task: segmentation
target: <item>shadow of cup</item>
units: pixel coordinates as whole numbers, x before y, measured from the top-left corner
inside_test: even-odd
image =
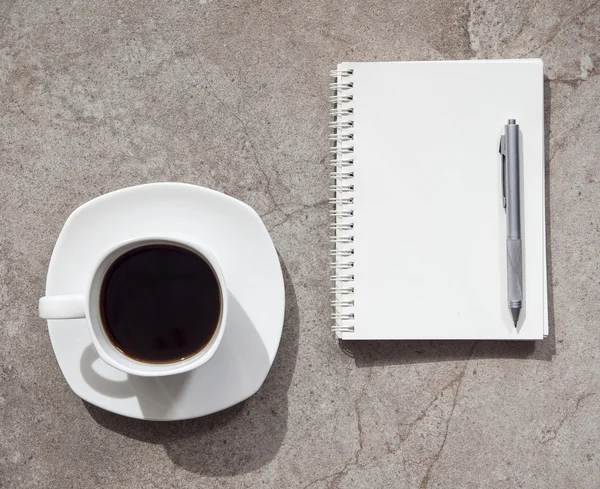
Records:
[[[288,271],[282,261],[286,298],[286,308],[283,332],[277,355],[265,380],[258,392],[245,401],[222,411],[204,417],[182,421],[158,422],[126,418],[85,403],[86,407],[95,421],[104,427],[128,437],[150,443],[162,444],[168,457],[176,464],[191,472],[212,476],[223,476],[243,473],[255,470],[272,460],[283,442],[287,428],[287,391],[290,385],[295,365],[298,347],[299,314],[295,292]],[[236,327],[231,327],[230,334],[240,334],[236,342],[237,351],[261,356],[260,347],[253,338],[250,330],[236,332]],[[87,369],[86,378],[94,382],[93,386],[108,392],[116,392],[126,398],[131,392],[121,383],[99,379],[92,369]],[[145,400],[135,393],[145,416],[150,410],[150,400]],[[245,313],[237,301],[231,299],[230,304],[240,309],[231,311],[234,317],[242,317]],[[93,362],[94,358],[90,355],[87,363]],[[227,345],[225,336],[221,345]],[[137,378],[143,381],[155,379]]]
[[[259,388],[268,372],[271,364],[268,353],[259,334],[251,320],[235,297],[230,294],[228,312],[228,319],[222,341],[212,359],[206,364],[191,371],[171,376],[153,377],[143,377],[127,374],[104,363],[92,345],[85,349],[80,361],[80,368],[86,383],[97,392],[113,399],[136,398],[143,418],[148,419],[181,418],[195,417],[198,409],[194,404],[202,403],[202,408],[209,413],[219,411],[239,402],[242,396],[250,396]]]

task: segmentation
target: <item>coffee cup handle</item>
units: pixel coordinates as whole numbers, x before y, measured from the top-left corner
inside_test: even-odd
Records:
[[[85,318],[85,299],[83,295],[58,295],[54,296],[46,296],[41,298],[39,302],[39,316],[44,319],[66,319]]]

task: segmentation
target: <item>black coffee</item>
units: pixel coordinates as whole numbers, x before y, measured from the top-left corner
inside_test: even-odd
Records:
[[[216,331],[220,320],[222,304],[220,287],[213,269],[201,256],[187,249],[172,245],[149,245],[140,247],[125,253],[112,264],[106,274],[101,287],[100,310],[103,325],[108,336],[118,350],[135,360],[152,363],[167,363],[182,360],[202,350],[210,341]]]

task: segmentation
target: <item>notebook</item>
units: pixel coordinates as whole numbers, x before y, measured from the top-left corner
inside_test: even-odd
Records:
[[[333,329],[341,339],[466,339],[527,340],[542,339],[548,332],[545,223],[543,63],[540,59],[467,61],[340,63],[334,73],[332,104],[332,231]],[[508,119],[516,119],[521,132],[523,275],[524,304],[517,330],[513,324],[507,304],[506,220],[502,203],[501,162],[498,143]]]

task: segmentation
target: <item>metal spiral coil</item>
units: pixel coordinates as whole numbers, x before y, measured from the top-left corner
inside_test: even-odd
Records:
[[[333,233],[330,239],[333,247],[330,253],[332,260],[330,266],[333,285],[331,291],[333,296],[331,302],[333,309],[331,316],[333,323],[332,329],[339,335],[343,333],[352,333],[354,329],[354,180],[354,106],[354,82],[352,69],[338,69],[331,72],[331,76],[335,79],[328,87],[335,92],[329,99],[333,106],[329,113],[334,119],[329,125],[333,132],[329,138],[332,144],[329,152],[333,155],[330,164],[332,169],[330,190],[333,194],[329,200],[333,207],[331,211],[332,223],[330,227]]]
[[[354,199],[351,197],[331,197],[329,200],[330,203],[335,205],[338,206],[350,205],[354,203]]]
[[[343,282],[353,282],[354,280],[354,275],[352,274],[347,274],[345,275],[339,274],[335,275],[331,275],[332,280],[335,279],[336,281]]]
[[[354,313],[332,313],[332,318],[335,319],[354,319]],[[347,327],[348,329],[346,330],[350,331],[349,326]]]
[[[331,216],[335,218],[349,217],[353,217],[355,211],[351,210],[332,210],[331,212]]]
[[[354,124],[353,121],[333,121],[329,123],[329,127],[333,129],[338,129],[338,130],[351,128]]]
[[[353,96],[351,95],[344,95],[336,94],[338,95],[331,96],[329,99],[330,103],[338,104],[347,103],[353,101]]]
[[[349,116],[353,115],[353,110],[352,108],[338,107],[337,106],[332,109],[330,109],[329,113],[331,116],[338,117],[342,117]]]
[[[343,294],[354,294],[354,287],[339,287],[335,286],[337,287],[331,287],[331,292],[334,294],[340,293]]]
[[[346,257],[354,255],[354,250],[335,250],[335,249],[330,251],[330,256],[341,256]]]
[[[340,159],[338,160],[331,160],[330,162],[330,166],[338,168],[347,167],[353,165],[354,162],[353,159]]]
[[[353,134],[337,134],[337,133],[329,136],[329,140],[332,141],[340,141],[344,142],[348,141],[353,140]]]
[[[349,192],[354,190],[354,185],[340,185],[332,184],[334,185],[330,185],[330,190],[335,191],[333,192],[340,193]]]
[[[337,287],[331,287],[331,289],[332,293],[337,294],[335,293],[350,294],[354,293],[354,288],[352,287],[339,287],[335,286]]]
[[[329,84],[329,88],[337,91],[341,89],[346,89],[353,88],[353,82],[337,82],[337,81]]]
[[[353,74],[354,70],[352,69],[338,69],[336,70],[331,70],[330,72],[330,76],[336,78],[342,77],[345,76],[349,76]]]
[[[354,147],[352,146],[333,146],[331,147],[330,148],[330,153],[338,155],[346,155],[353,154],[354,152]],[[336,144],[343,142],[342,140],[336,142]]]
[[[330,225],[330,229],[335,230],[341,231],[345,231],[353,229],[354,225],[353,223],[334,223]]]
[[[354,242],[354,237],[352,236],[339,236],[340,233],[336,233],[336,235],[335,235],[330,238],[330,242],[332,243],[341,244],[350,244]]]

